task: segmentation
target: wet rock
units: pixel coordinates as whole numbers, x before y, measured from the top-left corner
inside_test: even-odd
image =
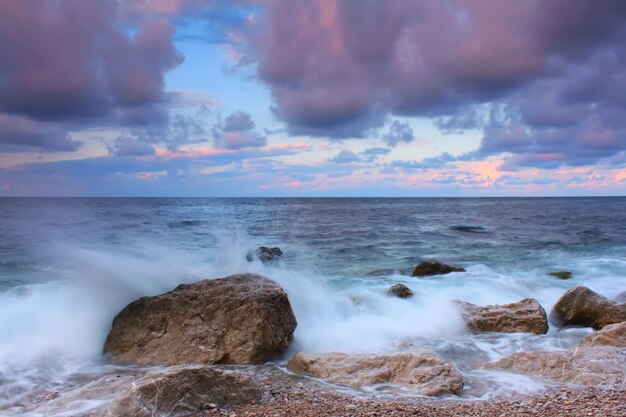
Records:
[[[355,388],[377,384],[397,384],[405,386],[416,393],[431,396],[435,396],[447,393],[455,393],[461,390],[463,386],[463,379],[461,374],[451,365],[443,360],[430,350],[411,350],[403,352],[388,354],[375,354],[315,353],[298,353],[288,362],[288,368],[294,372],[313,375],[337,384],[348,386]]]
[[[122,363],[153,364],[221,363],[250,364],[262,363],[279,352],[285,350],[297,323],[286,293],[278,284],[262,276],[251,274],[241,274],[213,280],[204,280],[194,284],[181,285],[172,291],[158,296],[141,298],[130,304],[117,315],[105,343],[104,351],[113,362]]]
[[[262,246],[253,251],[249,251],[246,257],[247,261],[251,262],[257,259],[264,263],[268,263],[276,261],[280,259],[283,255],[282,250],[278,247],[268,247]]]
[[[473,332],[503,332],[507,333],[520,332],[541,334],[545,334],[548,330],[548,322],[546,312],[538,302],[533,299],[527,298],[518,302],[501,305],[497,305],[477,306],[467,302],[455,301],[469,329]]]
[[[413,292],[405,285],[400,283],[397,283],[390,287],[388,291],[388,295],[393,296],[404,299],[413,296]]]
[[[626,347],[626,322],[622,322],[620,323],[610,324],[595,332],[587,336],[581,341],[580,346],[602,346]]]
[[[465,272],[465,269],[456,266],[452,266],[444,264],[437,262],[423,261],[412,270],[411,276],[415,277],[418,276],[425,276],[442,275],[447,274],[453,272]]]
[[[599,329],[609,324],[618,323],[626,320],[626,304],[619,304],[583,286],[578,286],[568,291],[556,302],[550,315],[550,321],[560,327],[571,325],[590,326]]]
[[[111,403],[102,413],[102,417],[121,417],[186,416],[198,413],[221,406],[243,405],[259,402],[263,399],[264,393],[260,385],[249,377],[237,372],[220,370],[207,367],[187,367],[176,367],[162,371],[153,371],[129,385],[126,393]]]
[[[626,383],[626,352],[620,348],[601,346],[586,346],[564,351],[546,351],[520,352],[504,358],[496,362],[484,365],[484,369],[501,369],[529,375],[536,375],[553,381],[592,386],[622,384]]]
[[[553,271],[555,272],[550,272],[548,275],[564,280],[566,280],[572,278],[573,274],[571,272],[567,271]]]

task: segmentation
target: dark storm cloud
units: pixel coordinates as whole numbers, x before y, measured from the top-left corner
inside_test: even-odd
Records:
[[[81,144],[81,142],[72,140],[66,131],[48,123],[42,123],[19,116],[9,116],[0,114],[0,152],[46,151],[54,152],[63,151],[75,151]]]
[[[527,154],[526,161],[543,161],[557,146],[561,148],[564,163],[595,162],[626,147],[626,2],[615,0],[588,1],[542,0],[532,1],[500,0],[404,1],[331,1],[277,0],[267,3],[258,30],[249,32],[247,58],[258,64],[258,76],[269,87],[275,102],[274,113],[286,123],[291,134],[312,134],[334,138],[363,137],[370,129],[381,127],[390,115],[433,117],[445,131],[487,127],[481,153],[486,156],[497,151]],[[488,110],[481,105],[497,105],[515,117],[491,124]],[[410,136],[399,134],[387,135],[390,146]]]

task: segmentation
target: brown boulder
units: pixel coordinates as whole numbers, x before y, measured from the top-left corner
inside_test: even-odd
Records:
[[[477,306],[467,302],[455,301],[469,329],[473,332],[502,332],[506,333],[521,332],[541,334],[547,333],[548,329],[548,323],[546,313],[540,304],[534,299],[527,298],[518,302],[501,305],[497,305]]]
[[[465,269],[456,266],[452,266],[444,264],[437,262],[423,261],[413,269],[411,276],[415,277],[418,276],[425,276],[442,275],[447,274],[453,272],[465,272]]]
[[[620,384],[626,383],[626,353],[620,348],[601,346],[588,346],[562,351],[546,351],[520,352],[491,363],[485,365],[484,369],[502,369],[524,374],[536,375],[553,381],[592,386]]]
[[[278,284],[262,276],[251,274],[241,274],[213,280],[204,280],[194,284],[181,285],[172,291],[161,295],[141,298],[131,303],[115,317],[111,330],[105,342],[104,351],[113,362],[122,363],[152,364],[221,363],[250,364],[261,363],[285,349],[297,324],[286,293]]]
[[[397,283],[390,287],[388,291],[388,295],[393,296],[404,299],[413,296],[413,292],[406,285],[399,283]]]
[[[589,326],[600,329],[609,324],[618,323],[626,320],[626,304],[619,304],[606,298],[599,294],[583,286],[577,286],[568,291],[556,302],[550,315],[551,322],[560,327],[571,325]]]
[[[587,336],[581,341],[580,346],[597,346],[601,345],[619,347],[626,347],[626,322],[617,323],[608,325],[599,330],[592,333]]]
[[[105,417],[124,417],[183,416],[194,415],[218,406],[226,406],[248,404],[261,401],[264,395],[261,386],[249,377],[237,372],[219,370],[205,366],[201,367],[185,366],[187,367],[176,367],[163,371],[153,371],[129,385],[127,392],[110,404],[101,415]]]
[[[461,390],[463,386],[463,379],[461,374],[452,366],[437,356],[433,351],[425,350],[412,350],[403,352],[390,354],[375,354],[315,353],[298,353],[288,362],[288,368],[294,372],[313,375],[337,384],[348,386],[356,388],[384,383],[402,385],[421,395],[435,396],[448,393],[455,393]]]
[[[616,296],[615,301],[620,304],[625,303],[626,303],[626,291],[622,292]]]

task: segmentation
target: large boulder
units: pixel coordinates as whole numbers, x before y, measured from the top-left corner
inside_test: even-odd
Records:
[[[140,298],[127,306],[114,319],[111,330],[105,342],[104,351],[113,362],[144,364],[180,364],[195,363],[208,364],[219,363],[252,364],[262,363],[277,353],[284,351],[296,327],[297,323],[286,293],[278,284],[262,276],[251,274],[241,274],[213,280],[204,280],[194,284],[180,285],[170,292],[157,296]]]
[[[467,302],[459,301],[455,302],[459,309],[469,329],[473,332],[502,332],[507,333],[520,332],[541,334],[545,334],[548,330],[548,322],[546,312],[538,302],[534,299],[526,298],[518,302],[501,305],[496,305],[478,306]]]
[[[249,377],[234,371],[219,370],[204,366],[197,367],[187,366],[149,372],[143,377],[130,384],[125,393],[111,403],[102,413],[102,417],[163,417],[196,415],[213,408],[227,406],[249,404],[259,402],[263,399],[264,393],[261,385]]]
[[[413,296],[413,293],[410,288],[409,288],[405,285],[401,283],[397,283],[390,287],[388,291],[388,296],[393,296],[404,299]]]
[[[608,325],[599,330],[592,333],[587,336],[581,341],[580,346],[597,346],[604,345],[602,346],[626,347],[626,322],[617,323]]]
[[[548,351],[544,350],[529,352],[520,352],[491,363],[484,365],[484,369],[501,369],[519,373],[539,376],[553,381],[592,386],[622,384],[626,383],[626,352],[620,348],[601,346],[588,346],[562,351]]]
[[[404,352],[388,354],[303,353],[298,353],[288,362],[288,368],[294,372],[313,375],[322,378],[334,383],[355,388],[377,384],[399,384],[407,387],[419,394],[433,396],[449,393],[455,393],[461,390],[463,386],[463,377],[454,367],[437,356],[433,351],[425,350],[412,350]]]
[[[447,274],[453,272],[466,272],[462,267],[452,266],[440,263],[439,262],[423,261],[413,269],[411,276],[415,277],[418,276],[427,276],[440,275]]]
[[[626,320],[626,304],[619,304],[583,286],[577,286],[564,293],[554,306],[550,316],[550,321],[560,327],[571,325],[577,325],[591,327],[596,329],[600,329],[609,324],[618,323]]]
[[[622,292],[616,296],[615,301],[620,304],[622,303],[626,303],[626,291]]]
[[[268,247],[262,246],[253,251],[251,250],[247,253],[246,258],[249,263],[257,259],[264,263],[269,263],[274,262],[280,259],[283,255],[282,250],[278,247]]]

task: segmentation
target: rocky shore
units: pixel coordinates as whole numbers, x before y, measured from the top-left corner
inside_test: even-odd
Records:
[[[105,358],[113,363],[149,365],[146,372],[122,380],[109,376],[90,384],[109,393],[111,401],[94,414],[102,417],[203,416],[213,415],[238,416],[586,416],[626,416],[626,305],[579,286],[566,291],[551,310],[550,323],[558,327],[569,325],[588,326],[597,329],[571,349],[519,351],[496,361],[480,363],[481,369],[517,373],[548,382],[549,390],[530,396],[492,397],[486,400],[463,399],[464,376],[454,363],[446,361],[433,350],[401,345],[396,352],[359,354],[339,352],[328,353],[300,352],[292,354],[286,369],[264,364],[284,354],[292,340],[297,323],[286,292],[271,279],[250,273],[179,286],[166,294],[142,298],[130,304],[115,318],[104,348]],[[527,298],[511,304],[479,306],[459,300],[450,303],[465,324],[468,333],[512,333],[544,335],[549,327],[546,311],[536,300]],[[78,388],[71,393],[56,397],[36,410],[43,413],[64,407],[64,398],[92,396],[90,389]],[[436,266],[434,274],[461,273],[460,267],[449,272],[443,264],[429,263],[428,267]]]
[[[550,390],[539,395],[506,399],[470,401],[420,399],[401,399],[367,398],[335,392],[317,387],[308,387],[281,383],[274,381],[269,384],[273,399],[272,403],[263,403],[220,409],[215,409],[196,416],[209,416],[216,415],[234,417],[254,416],[273,417],[291,416],[308,417],[333,416],[381,416],[454,417],[532,417],[536,416],[549,417],[602,417],[622,417],[626,415],[626,387],[622,385],[603,389],[592,388],[576,389],[565,388]]]

